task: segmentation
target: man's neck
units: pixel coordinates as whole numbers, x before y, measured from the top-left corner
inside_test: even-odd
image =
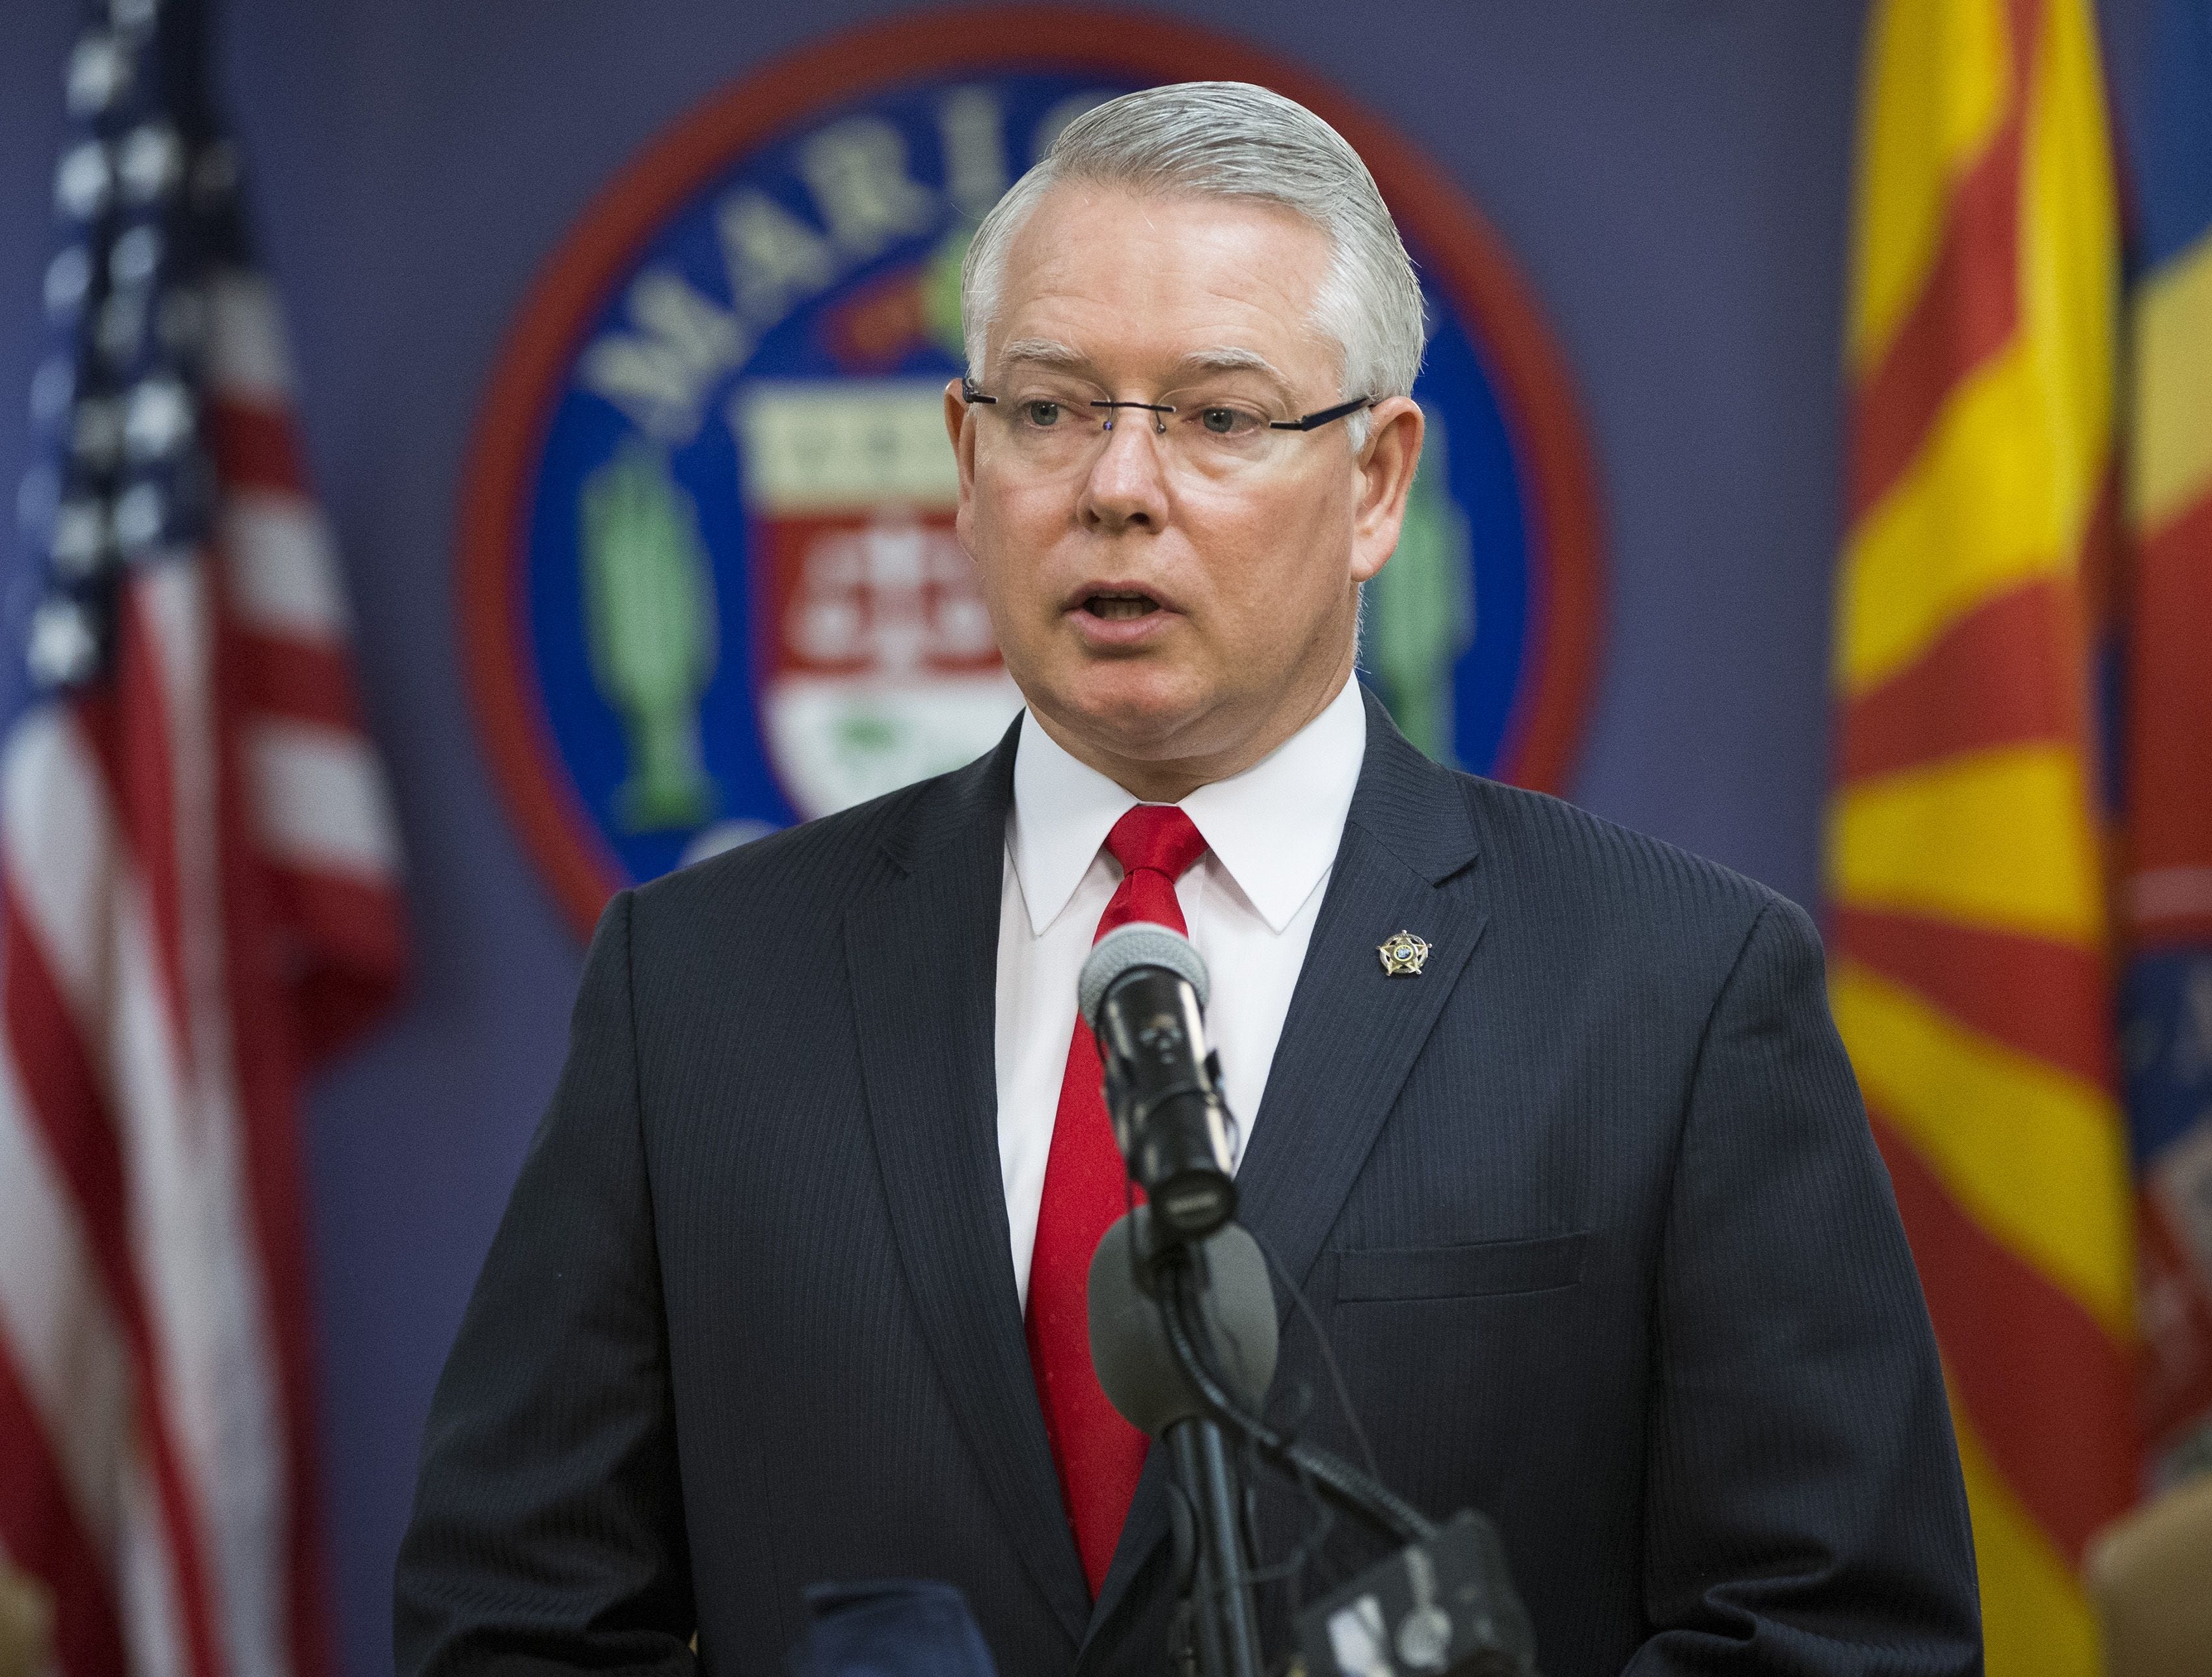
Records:
[[[1270,756],[1319,716],[1339,695],[1352,672],[1350,653],[1331,678],[1301,694],[1303,702],[1270,715],[1265,726],[1249,731],[1231,748],[1186,757],[1144,758],[1127,756],[1091,741],[1063,726],[1033,704],[1030,711],[1046,733],[1070,756],[1111,780],[1144,803],[1177,804],[1200,787],[1240,775]]]

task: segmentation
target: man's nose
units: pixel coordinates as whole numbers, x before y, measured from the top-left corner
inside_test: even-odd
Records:
[[[1137,411],[1116,414],[1087,473],[1078,513],[1086,526],[1112,531],[1132,526],[1157,530],[1165,526],[1167,510],[1165,439],[1151,413]]]

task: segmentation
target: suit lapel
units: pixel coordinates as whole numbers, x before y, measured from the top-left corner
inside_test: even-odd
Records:
[[[1239,1217],[1302,1286],[1387,1115],[1480,939],[1485,920],[1471,867],[1476,850],[1472,817],[1462,783],[1413,749],[1370,694],[1368,751],[1340,848],[1270,1072],[1251,1146],[1239,1170]],[[1424,939],[1431,947],[1419,975],[1389,975],[1379,945],[1401,929]]]
[[[1238,1170],[1239,1218],[1303,1287],[1365,1157],[1480,936],[1485,920],[1470,871],[1477,846],[1462,785],[1412,747],[1369,693],[1367,749],[1345,832],[1268,1077],[1251,1145]],[[1168,1529],[1167,1451],[1152,1449],[1124,1532],[1090,1622],[1094,1631],[1105,1622]],[[1399,930],[1413,931],[1431,946],[1419,976],[1386,975],[1378,946]]]
[[[1033,1382],[1011,1259],[997,1134],[994,1033],[998,922],[1015,736],[1012,731],[994,755],[931,789],[903,827],[886,838],[893,876],[848,913],[844,938],[871,1126],[899,1250],[925,1334],[979,1469],[1030,1571],[1073,1639],[1080,1639],[1090,1609],[1087,1588],[1063,1505]]]

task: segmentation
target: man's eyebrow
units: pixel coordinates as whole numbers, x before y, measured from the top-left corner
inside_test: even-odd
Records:
[[[1222,346],[1192,352],[1181,358],[1176,365],[1177,376],[1233,372],[1254,372],[1268,380],[1286,395],[1293,389],[1291,381],[1279,368],[1256,351],[1234,346]]]
[[[1012,339],[999,351],[1001,364],[1026,363],[1066,371],[1091,371],[1091,365],[1089,357],[1070,345],[1058,341],[1039,338]]]
[[[1177,380],[1219,373],[1253,372],[1267,379],[1286,394],[1292,390],[1291,381],[1265,356],[1254,350],[1237,346],[1218,346],[1190,352],[1176,362],[1172,375]],[[1025,364],[1067,372],[1095,375],[1095,365],[1086,354],[1061,341],[1041,338],[1010,340],[999,352],[1000,365]]]

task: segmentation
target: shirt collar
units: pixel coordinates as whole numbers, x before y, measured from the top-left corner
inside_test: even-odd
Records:
[[[1333,865],[1364,758],[1366,717],[1354,678],[1320,714],[1264,760],[1238,775],[1200,787],[1181,802],[1216,860],[1273,930],[1282,932]],[[1033,935],[1041,935],[1063,912],[1116,820],[1139,800],[1119,785],[1064,750],[1026,711],[1017,751],[1009,847]]]

